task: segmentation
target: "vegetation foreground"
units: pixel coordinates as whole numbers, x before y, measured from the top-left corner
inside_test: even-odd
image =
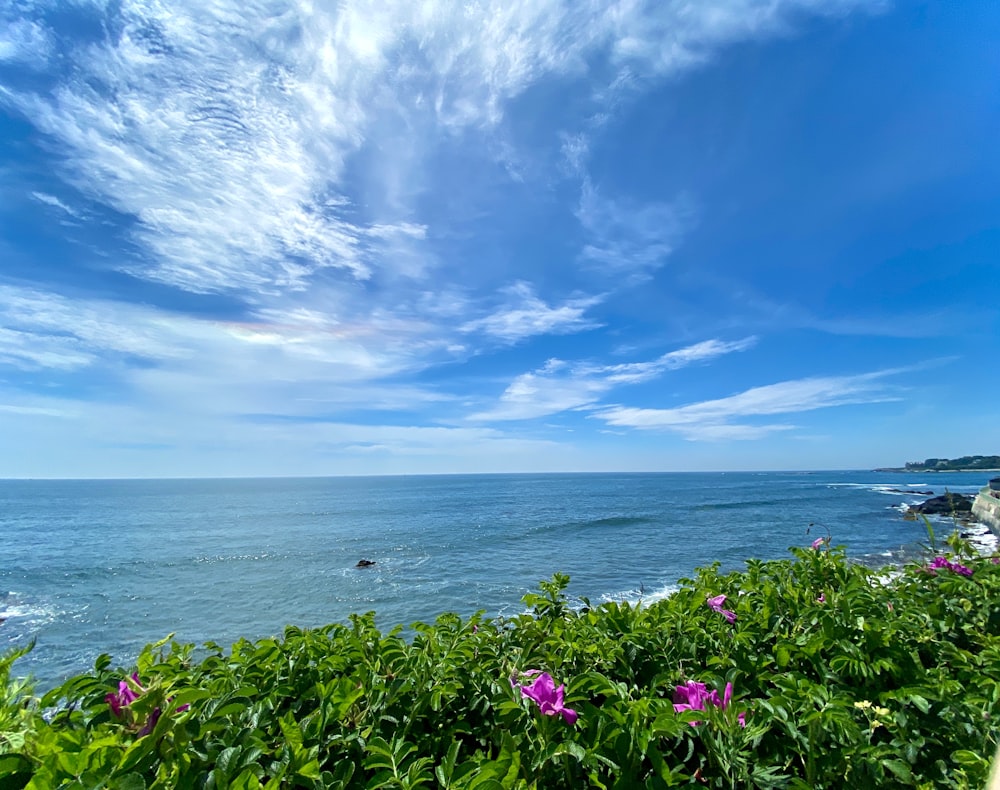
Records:
[[[778,787],[799,788],[886,787],[983,788],[997,741],[1000,706],[1000,566],[995,558],[976,556],[955,536],[949,547],[888,577],[851,562],[825,541],[792,552],[793,560],[748,562],[746,571],[721,574],[717,565],[700,571],[669,599],[643,607],[615,603],[571,606],[564,593],[569,579],[559,574],[524,599],[531,614],[498,620],[442,615],[434,625],[417,624],[409,637],[377,630],[371,614],[316,630],[286,629],[284,638],[237,642],[229,652],[212,643],[194,659],[194,646],[161,643],[145,649],[133,670],[113,669],[108,657],[38,700],[11,673],[15,654],[0,663],[0,788],[485,788]]]

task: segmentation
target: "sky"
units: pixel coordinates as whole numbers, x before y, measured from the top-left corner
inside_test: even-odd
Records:
[[[1000,453],[1000,3],[869,0],[507,0],[503,2],[268,0],[8,0],[0,4],[0,477],[196,477],[578,471],[675,471],[869,468],[934,457]]]

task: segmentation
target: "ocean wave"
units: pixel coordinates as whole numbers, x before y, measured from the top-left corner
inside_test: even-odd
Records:
[[[59,614],[58,610],[50,604],[25,599],[18,593],[11,591],[0,602],[0,620],[8,621],[21,621],[30,625],[38,625],[53,622]]]
[[[602,603],[625,603],[642,606],[652,604],[669,598],[681,589],[678,584],[667,584],[650,592],[643,589],[634,589],[608,594],[601,595],[599,599]]]

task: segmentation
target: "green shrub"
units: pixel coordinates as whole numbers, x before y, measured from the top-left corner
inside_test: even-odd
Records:
[[[566,594],[569,577],[558,574],[524,599],[531,613],[505,620],[443,614],[433,625],[417,624],[407,639],[399,628],[383,635],[368,614],[312,631],[289,627],[281,638],[237,642],[229,651],[210,643],[196,656],[193,646],[161,643],[146,648],[134,669],[112,669],[109,657],[35,701],[24,697],[28,689],[8,678],[12,655],[0,663],[5,690],[0,711],[0,787],[61,788],[579,788],[658,788],[686,784],[716,788],[983,787],[997,742],[1000,705],[1000,567],[953,538],[951,559],[935,568],[912,564],[891,577],[848,561],[842,549],[793,549],[791,560],[748,562],[746,571],[721,574],[718,565],[702,569],[669,599],[642,607],[621,603],[571,606]],[[539,682],[549,714],[519,689],[542,676],[528,670],[547,672],[563,690]],[[677,686],[685,686],[699,701],[691,711],[675,709]]]

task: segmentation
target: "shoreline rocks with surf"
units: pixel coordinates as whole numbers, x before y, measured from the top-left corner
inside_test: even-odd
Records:
[[[959,515],[966,517],[972,512],[973,497],[961,494],[947,493],[939,496],[933,496],[921,503],[909,506],[907,512],[916,515]]]

